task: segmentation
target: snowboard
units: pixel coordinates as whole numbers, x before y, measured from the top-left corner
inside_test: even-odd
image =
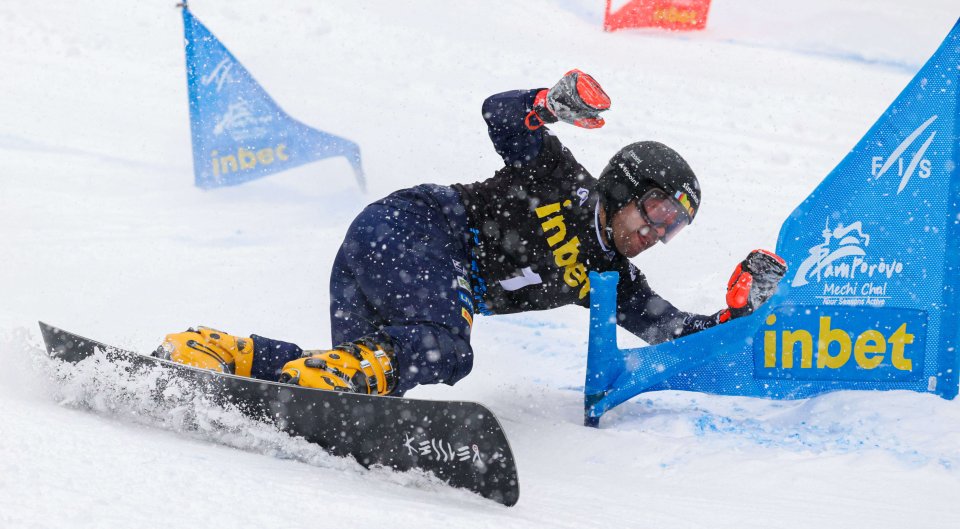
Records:
[[[327,391],[242,377],[195,368],[103,344],[40,322],[40,328],[49,356],[76,364],[100,350],[112,361],[121,361],[135,371],[161,367],[194,384],[219,404],[233,404],[248,417],[272,423],[281,430],[321,446],[332,455],[353,457],[365,467],[377,465],[400,471],[421,470],[432,474],[454,487],[467,489],[506,506],[513,506],[519,499],[518,476],[514,458],[502,427],[492,412],[481,404],[461,401],[436,401]]]

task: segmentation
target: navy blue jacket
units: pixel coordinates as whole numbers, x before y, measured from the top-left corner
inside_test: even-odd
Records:
[[[489,313],[509,313],[547,309],[572,304],[589,307],[589,271],[617,271],[620,275],[618,290],[618,324],[650,343],[658,343],[692,333],[717,324],[716,316],[697,315],[681,311],[655,293],[643,275],[629,260],[604,244],[600,236],[598,195],[595,191],[596,181],[547,127],[530,130],[524,122],[538,90],[504,92],[490,97],[483,103],[483,113],[493,145],[506,164],[492,178],[476,183],[454,185],[465,205],[469,224],[477,233],[478,264],[487,289],[483,299]]]

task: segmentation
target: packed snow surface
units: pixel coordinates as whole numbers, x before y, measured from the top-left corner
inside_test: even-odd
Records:
[[[490,145],[479,109],[483,98],[498,91],[550,85],[571,67],[591,72],[615,102],[603,130],[552,127],[594,175],[621,145],[645,138],[666,142],[684,155],[700,177],[705,199],[696,223],[681,236],[634,259],[657,291],[684,309],[711,313],[720,308],[728,272],[753,247],[774,247],[780,224],[894,99],[960,15],[956,0],[813,0],[787,3],[715,0],[708,29],[698,34],[601,30],[603,0],[551,0],[456,2],[195,0],[190,6],[291,116],[361,144],[370,190],[362,195],[342,158],[319,162],[234,188],[205,191],[193,188],[181,20],[172,2],[93,2],[0,2],[0,243],[0,527],[320,527],[367,524],[400,528],[466,527],[953,528],[960,526],[960,404],[925,394],[846,392],[787,402],[670,392],[643,394],[605,416],[601,430],[581,427],[588,312],[578,308],[476,320],[474,373],[456,386],[418,387],[409,397],[483,401],[499,416],[511,441],[520,474],[521,502],[509,509],[419,475],[367,469],[220,408],[173,384],[159,402],[149,391],[150,379],[124,379],[110,363],[91,361],[71,370],[44,357],[37,319],[110,343],[144,352],[154,349],[164,334],[202,323],[240,334],[259,333],[313,347],[329,346],[328,271],[347,224],[366,203],[396,189],[424,182],[447,184],[485,179],[502,164]],[[640,344],[623,332],[622,346]]]

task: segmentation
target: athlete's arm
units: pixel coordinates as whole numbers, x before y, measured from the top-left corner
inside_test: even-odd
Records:
[[[518,90],[496,94],[487,98],[482,105],[483,116],[488,126],[488,133],[497,152],[503,159],[507,166],[523,165],[537,158],[543,146],[543,136],[546,132],[545,127],[528,128],[525,123],[526,116],[532,111],[535,98],[540,89],[522,91]]]
[[[719,323],[719,313],[712,315],[702,315],[681,311],[653,291],[642,276],[631,282],[628,288],[622,290],[618,297],[617,323],[651,345],[679,338],[714,326]]]
[[[633,279],[622,279],[618,287],[618,323],[651,344],[679,338],[749,314],[772,297],[787,270],[786,262],[775,253],[761,249],[752,251],[736,268],[728,283],[726,300],[728,307],[712,315],[700,315],[681,311],[654,292],[649,286],[643,275],[631,265],[628,274],[621,273],[622,278],[627,275]]]
[[[505,92],[491,96],[482,104],[483,115],[488,127],[488,132],[496,150],[508,167],[526,164],[536,159],[542,150],[546,124],[561,121],[585,128],[598,128],[603,126],[604,122],[599,113],[610,108],[610,99],[594,78],[578,70],[570,70],[553,88]]]

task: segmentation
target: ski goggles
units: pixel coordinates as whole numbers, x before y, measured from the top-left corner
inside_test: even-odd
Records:
[[[659,239],[666,244],[691,222],[693,208],[689,204],[689,199],[684,192],[677,192],[673,197],[661,189],[655,188],[648,191],[637,200],[637,208],[647,223],[653,227],[663,230],[663,234]]]

